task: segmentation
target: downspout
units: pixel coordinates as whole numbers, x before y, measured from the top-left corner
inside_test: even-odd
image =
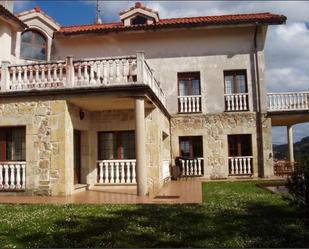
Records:
[[[257,102],[256,122],[257,128],[257,142],[258,170],[258,176],[263,178],[264,174],[264,151],[263,146],[264,142],[263,135],[262,108],[261,103],[261,90],[260,86],[259,65],[258,55],[257,42],[257,37],[259,24],[257,21],[255,24],[254,43],[254,47],[255,67],[256,78]]]

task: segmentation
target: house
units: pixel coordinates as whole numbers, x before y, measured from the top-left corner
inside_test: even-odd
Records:
[[[161,19],[158,12],[137,2],[135,6],[118,14],[120,22],[72,26],[62,26],[38,7],[15,16],[6,8],[0,6],[0,52],[1,68],[0,115],[0,194],[33,195],[71,195],[80,184],[85,184],[90,188],[95,185],[137,185],[137,195],[155,194],[170,177],[170,167],[179,162],[184,175],[215,179],[239,177],[269,177],[273,175],[272,143],[271,137],[272,119],[280,120],[280,113],[300,105],[302,110],[308,111],[308,94],[292,95],[292,102],[279,102],[287,96],[272,95],[267,97],[265,77],[264,47],[268,25],[285,24],[286,16],[269,13],[261,13],[215,16]],[[13,3],[1,0],[2,5]],[[297,113],[299,119],[304,116]]]

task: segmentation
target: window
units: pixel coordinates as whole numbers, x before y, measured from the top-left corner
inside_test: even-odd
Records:
[[[201,90],[200,89],[200,74],[199,72],[196,72],[192,73],[178,73],[178,87],[179,91],[178,95],[180,96],[199,95],[200,95]]]
[[[135,159],[135,138],[134,131],[117,131],[115,132],[101,132],[98,134],[99,152],[99,160],[125,159]]]
[[[179,137],[180,152],[180,156],[183,157],[191,157],[189,158],[203,157],[203,151],[202,140],[202,136],[185,136],[183,137]]]
[[[26,150],[25,149],[25,128],[23,127],[10,127],[6,128],[0,128],[0,161],[25,161],[26,156],[25,155]]]
[[[142,16],[139,15],[137,16],[131,20],[131,25],[137,25],[146,24],[147,22],[147,18],[146,18]]]
[[[225,90],[225,94],[245,93],[247,93],[247,83],[246,70],[238,70],[236,71],[226,71],[224,72]]]
[[[228,135],[228,143],[229,153],[229,157],[237,157],[252,156],[252,150],[251,135],[249,134],[246,134],[242,135]]]
[[[36,31],[31,30],[24,32],[21,36],[21,50],[20,54],[21,58],[25,59],[34,60],[46,60],[46,38],[38,32]]]

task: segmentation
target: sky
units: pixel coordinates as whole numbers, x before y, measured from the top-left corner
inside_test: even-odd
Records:
[[[215,15],[241,13],[264,12],[270,12],[286,15],[288,19],[286,25],[275,26],[271,26],[268,31],[265,51],[266,65],[266,79],[268,92],[309,91],[309,1],[229,1],[140,1],[145,5],[158,11],[161,18],[192,16]],[[54,0],[50,1],[46,0],[26,1],[15,1],[14,12],[17,13],[34,7],[38,5],[61,25],[73,25],[93,23],[95,18],[95,9],[96,1],[88,0],[78,0],[66,1]],[[103,22],[119,21],[118,13],[134,5],[134,1],[99,1],[101,16]],[[286,143],[287,139],[285,127],[275,127],[273,130],[273,144],[279,144]],[[309,135],[309,123],[303,124],[295,125],[294,130],[294,141],[298,141],[302,138]]]

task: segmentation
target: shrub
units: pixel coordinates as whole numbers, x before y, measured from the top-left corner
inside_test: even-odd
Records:
[[[301,163],[295,165],[294,170],[291,176],[288,180],[288,186],[289,192],[296,203],[300,205],[305,205],[308,209],[309,207],[309,162],[308,158],[304,159],[300,162]]]

